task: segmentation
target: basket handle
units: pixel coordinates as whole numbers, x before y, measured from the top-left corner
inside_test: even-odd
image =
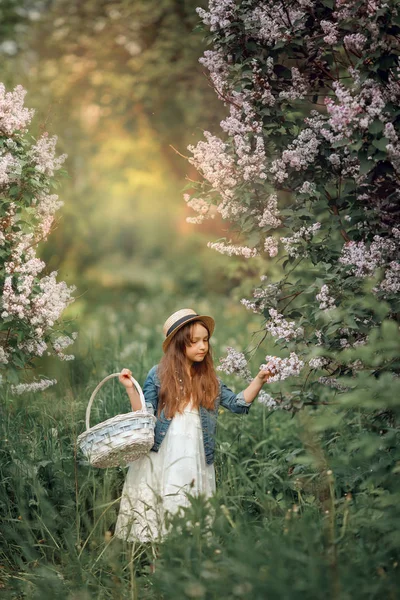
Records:
[[[90,418],[91,408],[96,394],[105,382],[110,379],[114,377],[119,377],[120,373],[114,373],[105,377],[96,387],[91,396],[87,407],[86,414],[86,430],[89,430],[90,426]],[[142,406],[140,410],[144,412],[148,412],[145,402],[144,395],[142,389],[137,381],[131,376],[129,376],[139,394]]]

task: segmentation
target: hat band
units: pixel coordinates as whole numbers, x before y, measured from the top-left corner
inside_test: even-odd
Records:
[[[181,318],[172,325],[168,330],[166,336],[167,337],[178,327],[182,324],[194,318],[200,316],[197,314],[190,314],[192,315],[187,315]]]

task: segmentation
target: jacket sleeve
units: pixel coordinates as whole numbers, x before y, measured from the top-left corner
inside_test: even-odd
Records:
[[[145,399],[146,406],[151,414],[155,415],[157,410],[158,402],[158,397],[159,387],[156,383],[156,366],[154,366],[149,372],[144,383],[143,388],[143,392]]]
[[[237,395],[220,380],[220,405],[226,408],[232,412],[240,414],[247,414],[249,411],[252,403],[246,402],[244,398],[243,391],[240,391]]]

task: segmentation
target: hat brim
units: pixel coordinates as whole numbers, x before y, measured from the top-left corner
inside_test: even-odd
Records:
[[[209,335],[211,336],[215,328],[215,322],[213,318],[209,316],[201,315],[194,315],[193,317],[187,320],[183,323],[174,329],[165,339],[162,346],[164,353],[169,345],[173,337],[181,328],[194,321],[199,321],[199,320],[203,321],[206,325],[209,331]]]

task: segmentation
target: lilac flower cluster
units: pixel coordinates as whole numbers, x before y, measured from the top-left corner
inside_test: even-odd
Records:
[[[299,231],[294,232],[293,236],[287,237],[280,237],[280,240],[284,246],[285,250],[290,257],[308,256],[308,250],[304,246],[304,241],[310,241],[313,237],[316,232],[320,229],[321,223],[317,222],[309,227],[305,226],[301,227]]]
[[[42,391],[57,383],[57,380],[43,379],[37,382],[23,383],[15,385],[11,385],[11,392],[16,395],[21,395],[28,392],[35,392]]]
[[[246,380],[251,379],[251,375],[245,355],[231,347],[227,347],[227,356],[220,359],[220,365],[216,367],[218,371],[224,372],[229,375],[230,374],[234,374],[239,376]]]
[[[358,242],[350,241],[343,246],[339,261],[341,264],[351,266],[350,273],[357,277],[364,278],[373,275],[377,268],[382,267],[388,267],[389,271],[388,276],[384,281],[382,290],[390,291],[395,291],[397,286],[395,282],[397,277],[392,275],[397,272],[397,267],[393,267],[398,261],[394,260],[399,253],[400,231],[398,228],[392,228],[392,236],[383,237],[376,234],[368,248],[365,241]],[[393,280],[394,286],[392,290],[389,281]]]
[[[273,382],[282,381],[292,376],[298,377],[305,363],[298,357],[296,353],[291,352],[289,358],[282,358],[268,355],[265,357],[266,363],[261,365],[260,369],[267,370],[274,374],[269,378],[269,382]]]
[[[329,288],[325,283],[321,288],[320,293],[316,295],[316,299],[320,302],[319,307],[320,309],[325,311],[336,308],[335,301],[333,297],[329,295]]]
[[[7,135],[12,135],[16,132],[24,133],[32,119],[34,114],[34,110],[24,107],[24,99],[27,92],[21,85],[17,85],[12,92],[6,92],[4,84],[0,82],[0,131]]]
[[[36,256],[37,243],[48,236],[57,210],[63,205],[56,194],[50,194],[50,180],[66,158],[65,154],[59,157],[55,155],[56,136],[50,137],[45,133],[37,142],[29,143],[24,135],[34,112],[23,107],[23,101],[26,93],[20,85],[11,93],[5,93],[4,86],[0,83],[0,132],[13,137],[6,138],[0,153],[0,182],[4,193],[8,194],[10,186],[23,186],[24,194],[18,201],[4,204],[0,216],[2,227],[0,242],[3,252],[2,289],[0,299],[2,320],[9,326],[9,334],[1,352],[2,362],[11,363],[17,350],[28,358],[42,356],[48,348],[52,330],[66,307],[73,301],[72,294],[76,288],[56,280],[57,271],[42,276],[46,264]],[[27,186],[26,180],[22,180],[22,168],[27,164],[33,166],[40,175],[41,188]],[[31,387],[15,387],[15,390],[44,389],[49,385],[48,380],[44,380]],[[28,229],[25,216],[27,208],[31,219]],[[59,356],[65,360],[71,358],[59,351]],[[34,181],[39,182],[39,175]]]
[[[279,290],[279,284],[267,284],[264,288],[260,287],[254,289],[253,294],[254,302],[246,299],[241,299],[241,304],[243,304],[247,309],[252,311],[257,314],[262,314],[267,305],[276,304],[276,300]],[[268,277],[266,276],[261,276],[261,281],[263,282],[267,281]]]
[[[303,327],[296,327],[295,321],[289,321],[283,318],[283,315],[279,313],[276,309],[270,308],[269,313],[271,319],[265,326],[266,330],[272,335],[275,340],[283,339],[286,341],[290,341],[304,335],[304,331]]]
[[[250,258],[258,256],[258,252],[256,248],[251,248],[244,246],[237,246],[230,244],[225,244],[221,242],[208,242],[207,246],[217,251],[222,254],[226,254],[229,256],[242,256],[246,258]]]

